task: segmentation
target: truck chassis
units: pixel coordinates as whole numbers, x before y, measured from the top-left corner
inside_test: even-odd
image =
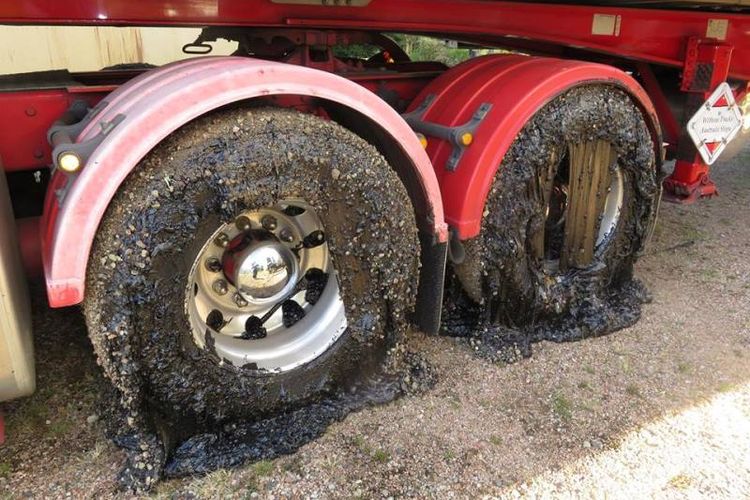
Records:
[[[44,275],[50,307],[83,306],[93,343],[105,372],[121,395],[129,427],[150,429],[152,412],[209,426],[229,419],[268,416],[343,387],[381,359],[410,323],[431,334],[440,331],[446,270],[481,311],[482,320],[520,327],[547,319],[578,331],[570,339],[602,334],[621,327],[591,325],[575,312],[582,303],[611,307],[617,293],[631,281],[633,264],[649,238],[660,200],[686,204],[717,193],[706,163],[685,125],[722,84],[729,90],[713,106],[744,107],[750,78],[750,15],[736,5],[687,2],[656,7],[473,1],[253,1],[58,3],[5,2],[0,8],[2,24],[196,26],[204,31],[184,52],[208,51],[218,38],[239,42],[234,56],[187,59],[158,68],[130,68],[70,74],[66,70],[1,77],[0,162],[9,180],[17,230],[1,218],[0,284],[8,321],[0,325],[0,398],[25,396],[34,390],[28,312],[16,242],[28,276]],[[514,52],[479,57],[450,68],[438,62],[415,62],[385,34],[391,32],[452,38],[465,47],[490,47]],[[369,59],[335,56],[335,47],[370,44],[381,50]],[[27,195],[31,172],[43,187],[44,198]],[[674,159],[674,170],[662,180],[662,164]],[[723,144],[699,144],[712,151]]]

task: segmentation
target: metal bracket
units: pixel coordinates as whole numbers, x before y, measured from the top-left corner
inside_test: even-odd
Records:
[[[719,84],[727,79],[732,54],[734,46],[711,39],[704,39],[697,37],[691,37],[688,39],[682,76],[680,90],[684,92],[705,94],[713,91]],[[704,99],[708,97],[704,95]]]
[[[691,37],[688,41],[680,90],[688,93],[685,106],[686,116],[690,116],[703,105],[718,85],[727,80],[733,50],[734,46],[716,40]],[[708,197],[718,194],[714,183],[710,178],[710,168],[696,149],[688,132],[687,127],[683,126],[677,139],[675,170],[663,181],[664,194],[663,199],[668,202],[689,204],[702,197]]]
[[[53,175],[58,168],[58,159],[62,153],[74,153],[80,158],[84,169],[86,162],[90,156],[112,130],[121,122],[125,119],[125,114],[118,114],[111,120],[107,122],[102,122],[100,130],[95,136],[88,140],[79,143],[71,142],[61,142],[61,140],[70,138],[67,134],[58,132],[51,135],[53,147],[52,156],[53,163],[52,170]],[[62,204],[69,189],[72,185],[74,180],[80,171],[71,174],[65,173],[68,179],[64,187],[55,191],[59,203]]]
[[[53,136],[57,135],[61,137],[67,136],[71,140],[62,142],[73,142],[83,130],[88,123],[102,110],[108,105],[107,101],[101,100],[94,108],[89,108],[87,102],[82,100],[75,100],[57,121],[54,122],[47,132],[47,137],[48,143],[54,146],[53,140]]]
[[[65,134],[75,139],[85,126],[84,118],[91,112],[87,102],[80,100],[75,100],[62,115],[59,119],[54,122],[47,132],[47,137],[48,143],[53,144],[52,139],[55,134]]]
[[[467,132],[473,136],[480,123],[485,119],[492,107],[490,103],[482,103],[467,122],[459,126],[451,127],[423,120],[425,114],[435,98],[435,94],[429,94],[416,110],[402,115],[402,116],[412,129],[429,137],[434,137],[448,141],[452,144],[453,149],[445,165],[446,170],[453,172],[457,169],[465,150],[470,146],[463,143],[462,138]]]
[[[52,156],[53,164],[53,173],[58,167],[58,159],[61,153],[66,152],[71,152],[76,154],[84,165],[87,159],[104,139],[118,124],[124,120],[125,115],[119,114],[111,120],[107,122],[102,122],[100,131],[93,137],[85,141],[76,143],[67,132],[67,129],[54,132],[51,136],[51,143],[53,146]]]

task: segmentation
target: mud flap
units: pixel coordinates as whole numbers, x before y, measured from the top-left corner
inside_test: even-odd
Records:
[[[426,334],[437,334],[440,328],[446,264],[448,249],[448,244],[435,242],[434,235],[425,233],[420,231],[419,235],[421,247],[421,266],[417,301],[413,320],[417,327]]]

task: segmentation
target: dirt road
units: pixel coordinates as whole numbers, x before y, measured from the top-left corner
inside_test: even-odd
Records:
[[[735,498],[750,491],[750,195],[750,148],[729,152],[713,171],[722,196],[691,206],[664,205],[652,244],[636,271],[655,296],[638,325],[610,336],[566,344],[537,343],[531,358],[509,366],[496,366],[475,356],[466,345],[452,338],[417,338],[415,342],[435,367],[440,380],[430,392],[352,414],[295,454],[205,476],[165,481],[153,493],[161,497],[360,497],[571,496],[585,495],[691,497],[696,495]],[[0,450],[0,497],[111,497],[123,454],[103,436],[99,393],[102,385],[78,311],[44,311],[38,298],[35,319],[40,390],[30,399],[0,405],[6,416],[10,441]]]

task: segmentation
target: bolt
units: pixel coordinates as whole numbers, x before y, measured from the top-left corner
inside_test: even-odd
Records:
[[[212,257],[208,259],[205,262],[206,269],[212,272],[219,272],[222,268],[221,262],[220,262],[218,258]]]
[[[239,293],[235,293],[233,298],[235,303],[238,307],[245,307],[249,304],[248,303]]]
[[[235,224],[239,230],[243,231],[247,231],[251,227],[251,223],[250,219],[245,216],[240,216],[235,220]]]
[[[218,280],[217,280],[212,284],[212,288],[214,292],[220,295],[224,295],[226,294],[228,290],[228,286],[226,281],[221,279]]]
[[[37,113],[36,109],[32,107],[30,107],[26,109],[25,112],[27,116],[32,117],[36,115]]]
[[[313,248],[320,245],[325,242],[325,236],[322,230],[316,230],[306,236],[303,240],[303,246],[306,248]]]
[[[222,232],[214,239],[214,243],[218,246],[222,247],[226,247],[228,244],[229,240],[229,236],[225,233]]]
[[[277,227],[277,221],[275,217],[271,215],[266,215],[262,217],[261,223],[264,229],[271,231],[276,229]]]
[[[289,243],[287,242],[292,242],[294,238],[292,232],[287,228],[283,228],[279,234],[279,238],[283,241]]]

